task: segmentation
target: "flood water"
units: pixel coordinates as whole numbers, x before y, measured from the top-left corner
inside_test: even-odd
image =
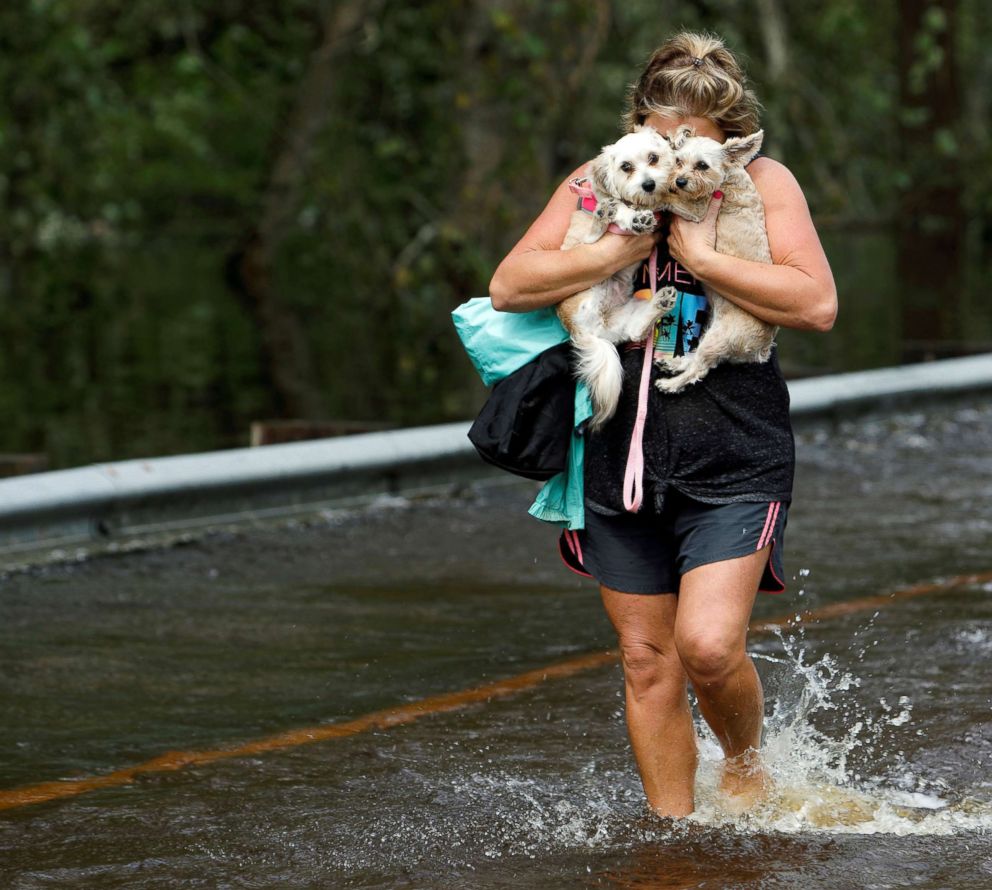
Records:
[[[774,633],[754,635],[750,643],[766,695],[765,758],[777,788],[767,807],[740,818],[722,811],[715,789],[720,752],[701,720],[697,812],[678,824],[648,816],[626,737],[620,668],[613,664],[543,683],[529,691],[387,729],[140,777],[129,784],[0,811],[0,887],[265,887],[974,888],[992,886],[992,680],[992,585],[977,582]],[[594,584],[564,570],[555,551],[556,532],[525,515],[534,486],[517,483],[473,488],[451,499],[389,499],[362,511],[330,511],[315,522],[211,535],[188,545],[11,574],[0,585],[0,790],[106,773],[172,750],[208,750],[302,727],[322,725],[511,675],[614,645]],[[969,573],[992,572],[992,405],[983,400],[807,428],[798,435],[799,475],[786,537],[786,594],[759,596],[754,617],[772,617]]]

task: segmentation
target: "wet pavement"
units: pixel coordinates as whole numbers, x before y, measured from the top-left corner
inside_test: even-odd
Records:
[[[738,819],[721,810],[715,786],[720,751],[698,719],[702,756],[696,814],[680,824],[647,816],[624,729],[620,669],[613,664],[544,683],[519,695],[344,738],[141,776],[129,784],[0,812],[0,883],[6,887],[762,887],[979,887],[992,885],[992,726],[992,585],[977,582],[751,640],[766,696],[765,756],[779,789],[766,809]],[[317,521],[214,534],[183,546],[10,574],[0,585],[0,789],[108,773],[174,749],[209,750],[300,727],[324,725],[515,674],[615,644],[594,585],[564,570],[555,550],[556,532],[525,515],[535,486],[518,482],[466,490],[456,498],[415,501],[389,498],[366,510],[329,512]],[[809,427],[798,435],[798,479],[786,536],[786,594],[758,596],[755,618],[819,607],[992,567],[992,405],[980,402]]]

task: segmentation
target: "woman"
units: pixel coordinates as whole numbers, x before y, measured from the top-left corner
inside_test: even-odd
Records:
[[[792,489],[794,444],[788,414],[788,394],[775,354],[764,364],[720,364],[701,381],[672,396],[652,387],[644,436],[646,503],[637,514],[623,512],[623,469],[635,413],[642,352],[622,347],[626,384],[619,409],[602,430],[587,437],[585,449],[585,529],[579,533],[582,567],[599,581],[603,603],[618,636],[625,679],[628,733],[650,807],[661,816],[681,817],[693,812],[697,749],[686,685],[691,680],[701,712],[725,751],[721,787],[730,804],[743,809],[768,793],[768,778],[759,758],[764,697],[757,672],[745,649],[747,627],[757,590],[782,591],[781,546]],[[838,311],[834,281],[799,185],[784,165],[760,155],[746,167],[763,201],[773,264],[762,264],[718,254],[713,248],[721,194],[716,192],[705,220],[695,224],[673,217],[666,233],[642,235],[607,234],[594,244],[559,250],[576,202],[565,181],[493,275],[490,292],[495,309],[525,311],[555,303],[648,256],[658,243],[660,269],[699,305],[702,281],[771,325],[828,332]],[[736,58],[717,37],[682,31],[659,47],[630,91],[626,128],[646,123],[666,135],[685,122],[716,141],[757,131],[759,105]],[[682,352],[694,347],[693,321],[705,322],[705,314],[688,320],[676,309],[659,324],[654,346]],[[568,178],[584,175],[585,164]]]

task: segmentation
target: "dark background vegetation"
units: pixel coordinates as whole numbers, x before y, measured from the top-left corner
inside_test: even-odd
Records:
[[[492,270],[564,174],[616,137],[624,90],[651,50],[678,26],[714,30],[743,55],[765,108],[766,151],[789,166],[803,185],[838,279],[842,313],[832,333],[780,335],[782,365],[792,377],[992,349],[988,285],[992,216],[990,137],[992,6],[985,0],[696,0],[546,0],[448,0],[337,2],[310,0],[15,0],[0,6],[0,302],[0,451],[45,453],[52,465],[243,445],[252,419],[277,417],[389,421],[402,426],[467,418],[477,410],[482,393],[451,329],[449,311],[469,296],[484,294]]]

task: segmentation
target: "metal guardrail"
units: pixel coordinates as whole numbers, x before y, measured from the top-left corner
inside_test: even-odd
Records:
[[[866,409],[882,409],[910,401],[926,401],[952,394],[992,390],[992,353],[857,372],[829,375],[790,382],[791,410],[794,419],[849,413]]]
[[[466,437],[469,423],[448,424],[262,447],[95,464],[78,468],[30,475],[0,481],[0,564],[23,562],[24,552],[78,546],[102,546],[137,536],[180,533],[207,526],[220,526],[319,511],[322,507],[356,505],[381,495],[429,493],[468,482],[486,472]]]
[[[40,473],[0,481],[0,563],[23,562],[27,554],[68,547],[99,548],[135,537],[262,520],[363,503],[385,494],[415,494],[442,491],[487,476],[506,476],[482,462],[466,438],[469,422],[364,434],[307,442],[98,464],[67,470]],[[958,393],[992,390],[992,354],[807,379],[789,383],[793,419],[830,417],[867,409],[884,409],[908,400],[918,402]]]

